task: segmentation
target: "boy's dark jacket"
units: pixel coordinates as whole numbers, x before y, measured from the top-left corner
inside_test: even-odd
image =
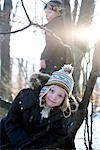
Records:
[[[40,113],[43,108],[42,108],[38,105],[39,101],[39,94],[41,87],[39,87],[35,89],[34,90],[30,88],[21,90],[18,95],[17,95],[10,108],[9,112],[6,117],[1,120],[1,143],[2,141],[1,145],[2,147],[2,144],[9,144],[1,148],[3,150],[3,148],[5,149],[9,148],[22,149],[28,148],[29,149],[48,149],[46,148],[54,149],[58,148],[65,149],[75,149],[74,141],[76,133],[83,121],[86,114],[86,108],[88,104],[88,102],[84,103],[85,102],[80,102],[78,111],[74,113],[68,118],[64,118],[60,110],[61,109],[55,108],[57,109],[52,109],[50,113],[51,114],[49,118],[41,119],[41,117]]]
[[[46,45],[41,55],[41,60],[45,60],[46,62],[46,69],[42,69],[41,67],[40,71],[44,73],[48,73],[50,74],[56,70],[59,70],[64,64],[68,64],[73,63],[73,54],[72,49],[69,48],[69,47],[62,44],[61,43],[60,41],[47,31],[46,32]],[[59,17],[56,17],[50,21],[50,22],[46,24],[46,28],[48,29],[59,38],[64,42],[62,43],[69,44],[66,41],[66,39],[65,34],[66,36],[64,29],[63,17],[61,16],[57,16]],[[67,36],[69,36],[68,34]]]

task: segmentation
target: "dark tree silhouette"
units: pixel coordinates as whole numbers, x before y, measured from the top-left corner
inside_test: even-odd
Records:
[[[1,76],[0,85],[1,83],[0,90],[0,95],[1,95],[6,98],[8,99],[11,98],[10,85],[11,77],[10,72],[11,74],[10,65],[10,44],[9,46],[10,40],[10,34],[4,35],[2,33],[1,37],[2,39],[0,43],[0,47],[1,59],[0,57],[1,63]],[[0,10],[0,31],[2,32],[6,32],[11,30],[10,21],[10,15],[12,7],[12,1],[10,0],[4,0],[4,3],[3,10]]]
[[[89,43],[87,43],[87,41],[81,39],[76,37],[73,33],[74,30],[78,32],[79,29],[87,28],[87,27],[89,28],[92,22],[93,14],[94,14],[95,2],[94,0],[83,0],[81,1],[81,5],[79,7],[79,4],[77,0],[74,0],[74,8],[72,13],[71,15],[71,11],[70,0],[62,0],[64,9],[63,10],[64,19],[65,25],[66,30],[69,31],[69,32],[65,33],[69,35],[68,38],[70,38],[70,43],[72,47],[73,51],[74,61],[74,76],[75,84],[73,93],[76,94],[76,91],[79,91],[79,86],[78,86],[80,75],[81,67],[81,63],[82,59],[86,53],[87,52],[89,51]],[[79,9],[79,15],[78,12],[78,7]],[[69,28],[70,26],[70,30]],[[67,29],[68,27],[68,30]]]

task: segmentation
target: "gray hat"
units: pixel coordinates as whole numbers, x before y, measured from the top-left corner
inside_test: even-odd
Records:
[[[50,0],[44,7],[44,9],[46,9],[48,4],[49,4],[53,7],[61,7],[62,3],[62,1],[60,0]]]

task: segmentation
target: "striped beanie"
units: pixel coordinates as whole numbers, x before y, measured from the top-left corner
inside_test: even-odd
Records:
[[[73,67],[69,64],[70,65],[64,65],[59,71],[55,71],[51,76],[48,81],[45,85],[49,86],[50,85],[57,85],[65,89],[69,96],[70,98],[70,96],[72,93],[72,92],[74,85],[74,81],[72,75],[73,71]]]

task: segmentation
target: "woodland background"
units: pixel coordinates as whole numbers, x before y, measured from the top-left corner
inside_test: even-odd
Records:
[[[26,0],[1,0],[0,3],[0,99],[7,100],[11,102],[14,98],[20,89],[25,88],[29,86],[29,79],[32,73],[38,71],[39,66],[33,62],[38,62],[39,65],[39,57],[31,59],[31,67],[29,66],[30,61],[24,58],[25,54],[21,46],[22,42],[21,39],[25,36],[28,41],[29,35],[24,33],[23,36],[20,36],[20,33],[26,31],[31,32],[31,36],[36,35],[33,41],[32,45],[27,43],[27,55],[35,55],[38,50],[39,56],[45,44],[44,35],[45,30],[43,26],[45,18],[43,13],[37,13],[37,9],[43,10],[44,3],[48,1],[36,0],[31,0],[30,3]],[[70,44],[73,50],[74,58],[75,78],[75,82],[76,94],[83,99],[91,99],[92,107],[91,105],[92,115],[96,110],[100,111],[100,57],[99,59],[100,53],[100,35],[96,40],[95,35],[90,35],[90,30],[94,20],[97,14],[95,14],[96,4],[97,1],[93,0],[62,0],[63,4],[63,17],[65,25],[66,35],[70,30]],[[17,57],[13,47],[10,45],[14,45],[14,38],[19,35],[20,44],[18,48],[20,52],[21,57]],[[20,8],[23,13],[25,18],[23,19],[19,12]],[[28,53],[29,47],[33,48],[33,53]],[[91,144],[92,139],[90,138],[89,144],[89,149],[91,148]],[[15,57],[13,58],[11,53],[11,49],[13,49],[13,55],[15,53]],[[17,28],[14,28],[14,24],[16,24]],[[98,30],[99,36],[100,34],[100,30]],[[3,115],[3,109],[1,113]],[[36,45],[38,45],[36,50]],[[40,40],[41,38],[41,42],[39,42]],[[37,49],[41,49],[40,51]],[[89,131],[88,134],[89,137]],[[72,4],[73,1],[73,6]],[[29,70],[30,67],[30,72]],[[92,36],[92,40],[91,37]],[[92,138],[92,134],[91,135]]]
[[[19,0],[15,1],[11,0],[1,0],[0,5],[0,95],[6,99],[11,100],[14,98],[20,89],[28,86],[29,81],[29,77],[32,72],[38,71],[38,64],[37,67],[31,59],[31,73],[29,72],[29,60],[24,59],[24,55],[23,47],[21,47],[21,38],[24,38],[25,34],[20,38],[20,32],[27,30],[33,34],[36,34],[36,39],[33,38],[33,42],[31,46],[27,44],[27,51],[26,55],[28,55],[28,51],[33,45],[33,52],[29,53],[30,56],[35,55],[39,48],[41,49],[39,53],[40,54],[42,50],[44,45],[43,46],[44,41],[42,39],[40,43],[35,43],[42,46],[36,48],[34,43],[39,40],[39,38],[43,39],[43,35],[45,31],[43,27],[43,21],[45,20],[43,16],[43,12],[38,14],[37,9],[43,9],[44,5],[47,1],[43,1],[39,0],[30,1],[30,5],[27,5],[27,0]],[[94,36],[89,34],[90,30],[94,20],[97,14],[94,13],[96,8],[96,0],[74,0],[73,3],[69,0],[62,0],[63,4],[63,17],[65,25],[66,34],[70,33],[69,34],[70,43],[72,47],[74,53],[75,81],[76,90],[78,95],[82,97],[84,93],[89,76],[93,65],[96,71],[96,78],[100,76],[100,63],[99,59],[100,51],[99,49],[100,45],[100,36],[98,39],[94,38],[90,39],[90,36]],[[18,48],[22,57],[16,57],[16,53],[11,43],[15,43],[14,42],[13,38],[19,35],[20,44]],[[21,10],[25,17],[24,22],[21,16],[23,14],[19,14],[20,10]],[[12,47],[13,49],[13,53],[15,53],[15,58],[12,58],[11,51]],[[14,29],[14,25],[17,21],[17,30]],[[39,57],[34,61],[38,61],[39,65]],[[93,55],[96,55],[94,59],[93,61]],[[97,91],[97,96],[100,91]],[[90,84],[94,87],[93,83]],[[35,58],[33,56],[33,61]],[[30,8],[29,10],[29,6],[31,6]],[[33,8],[33,12],[31,12],[32,10]],[[28,38],[27,33],[26,36]],[[91,91],[90,94],[91,96]]]

